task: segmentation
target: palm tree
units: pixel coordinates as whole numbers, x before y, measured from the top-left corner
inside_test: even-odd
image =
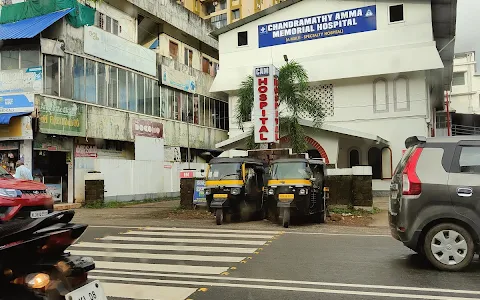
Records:
[[[288,62],[279,69],[279,92],[279,96],[280,106],[285,108],[285,111],[280,111],[279,115],[280,134],[289,136],[293,152],[297,153],[301,153],[307,150],[304,130],[298,121],[302,118],[312,118],[315,126],[319,128],[323,122],[324,114],[321,103],[310,98],[305,95],[308,85],[308,76],[306,70],[298,63],[294,61]],[[250,120],[254,101],[254,85],[253,76],[250,75],[241,83],[239,91],[235,117],[240,127],[243,131],[243,123]],[[252,128],[246,145],[251,149],[258,148],[259,145],[254,143],[254,132]]]

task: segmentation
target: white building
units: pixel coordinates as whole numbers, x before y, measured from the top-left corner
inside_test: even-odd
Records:
[[[283,55],[302,64],[308,72],[310,83],[309,96],[323,102],[327,117],[321,130],[314,128],[308,120],[303,121],[311,148],[338,168],[346,168],[356,165],[372,165],[375,190],[386,190],[394,168],[401,157],[405,139],[413,135],[431,136],[436,110],[443,110],[444,101],[443,90],[450,90],[455,29],[456,1],[414,0],[399,2],[385,0],[375,1],[363,1],[289,0],[215,31],[213,35],[218,36],[221,67],[210,91],[229,94],[230,117],[235,115],[236,93],[240,82],[253,72],[254,66],[273,64],[278,67],[285,63]],[[233,117],[230,121],[229,139],[216,145],[225,149],[245,147],[245,138],[249,134],[238,129],[236,121]],[[332,29],[316,31],[320,21],[324,27]],[[288,146],[288,138],[283,138],[280,146]]]

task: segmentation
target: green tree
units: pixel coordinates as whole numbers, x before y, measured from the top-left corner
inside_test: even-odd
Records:
[[[312,118],[315,127],[320,128],[324,118],[324,113],[321,103],[306,96],[306,92],[308,87],[308,74],[302,65],[294,61],[288,62],[279,69],[278,83],[279,87],[279,98],[280,106],[286,109],[279,111],[279,115],[280,134],[289,136],[293,152],[300,153],[307,150],[307,145],[305,139],[305,134],[303,128],[298,121],[302,118]],[[250,75],[241,83],[239,91],[235,117],[241,129],[243,130],[243,123],[250,120],[254,102],[254,78]],[[246,145],[251,149],[258,148],[259,144],[255,144],[254,137],[254,132],[252,128]]]

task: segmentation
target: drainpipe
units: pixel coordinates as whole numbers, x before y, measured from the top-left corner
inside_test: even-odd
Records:
[[[446,92],[446,102],[445,100],[446,107],[447,117],[446,115],[447,123],[447,136],[451,136],[451,124],[450,119],[449,102],[449,95],[447,90]]]

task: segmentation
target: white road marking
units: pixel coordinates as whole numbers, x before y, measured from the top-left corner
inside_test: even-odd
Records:
[[[131,231],[120,234],[127,235],[136,235],[159,236],[169,236],[192,237],[201,237],[218,238],[236,238],[259,239],[271,239],[274,235],[259,235],[243,234],[245,235],[239,234],[227,234],[207,233],[203,233],[181,232],[173,232],[143,231]]]
[[[71,250],[70,253],[74,255],[78,255],[98,257],[111,257],[128,258],[145,259],[168,260],[177,260],[198,261],[221,262],[239,262],[245,259],[245,257],[218,256],[187,255],[167,254],[136,253],[119,252],[109,251],[91,251],[75,250]]]
[[[156,242],[160,243],[165,242],[165,243],[192,244],[218,244],[227,245],[231,244],[242,245],[255,245],[259,246],[264,245],[267,241],[245,240],[229,240],[207,239],[201,239],[165,238],[143,237],[118,236],[117,236],[107,236],[99,240],[114,241],[123,241],[146,242]]]
[[[111,297],[130,298],[134,299],[169,300],[183,300],[189,296],[196,291],[196,288],[171,287],[169,286],[152,286],[138,285],[128,284],[110,283],[102,282],[101,284],[103,287],[107,296]]]
[[[120,272],[118,271],[110,271],[113,270],[120,270],[138,271],[136,272],[127,272],[138,275],[143,271],[146,272],[167,272],[174,273],[197,274],[203,274],[218,275],[228,270],[230,267],[221,267],[199,266],[182,265],[164,264],[131,263],[127,262],[114,262],[98,260],[95,260],[95,265],[96,269],[89,272],[95,271],[101,273]],[[155,273],[148,273],[149,276]],[[109,270],[99,270],[101,269],[111,269]],[[188,277],[190,275],[183,275]]]
[[[350,233],[332,233],[312,232],[301,232],[287,231],[284,233],[288,234],[307,235],[316,235],[335,236],[347,236],[366,237],[387,237],[392,238],[391,235],[375,234],[360,234]]]
[[[470,298],[446,296],[419,294],[392,293],[386,292],[374,292],[366,291],[344,290],[326,289],[314,288],[296,287],[286,286],[259,285],[251,284],[241,284],[222,282],[183,281],[179,280],[167,280],[140,278],[110,277],[111,276],[92,276],[93,278],[98,280],[136,282],[162,284],[175,284],[201,286],[211,286],[226,287],[250,289],[278,290],[285,291],[311,292],[314,293],[339,294],[350,295],[383,297],[416,299],[439,300],[472,300],[476,298]]]
[[[96,273],[124,275],[140,275],[154,277],[162,277],[198,279],[202,279],[218,281],[230,281],[247,282],[270,283],[278,284],[299,285],[327,286],[334,287],[360,288],[367,289],[381,289],[390,290],[413,291],[458,294],[465,294],[480,295],[480,291],[470,290],[440,289],[442,288],[426,288],[418,287],[398,286],[376,285],[343,283],[321,282],[286,280],[281,280],[257,278],[222,277],[218,276],[187,275],[177,274],[147,273],[130,272],[103,270],[93,270],[89,273]]]
[[[255,252],[257,248],[224,247],[198,246],[187,246],[165,245],[138,244],[126,244],[104,243],[82,242],[71,247],[93,248],[112,249],[120,249],[143,250],[166,251],[179,251],[202,252],[227,253],[238,253],[247,254]]]
[[[140,226],[120,226],[102,225],[88,225],[88,228],[111,228],[128,229],[140,229],[144,227]]]
[[[171,228],[167,227],[145,227],[144,230],[155,231],[171,231],[169,232],[176,231],[198,232],[206,232],[225,233],[229,233],[262,234],[269,234],[276,235],[282,233],[279,231],[270,231],[248,230],[244,230],[224,229],[202,228],[179,228],[175,227]]]

